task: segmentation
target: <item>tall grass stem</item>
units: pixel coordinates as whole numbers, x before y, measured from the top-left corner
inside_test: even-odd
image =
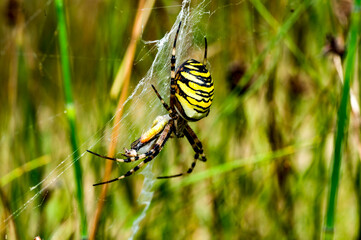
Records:
[[[335,213],[337,202],[337,198],[340,176],[340,171],[342,155],[342,149],[345,133],[348,127],[348,119],[350,111],[349,105],[350,91],[350,87],[354,70],[356,52],[357,50],[359,27],[361,0],[356,0],[354,3],[354,10],[351,17],[351,25],[348,38],[345,68],[344,84],[342,90],[341,102],[339,107],[337,119],[337,125],[334,148],[334,152],[331,167],[331,175],[329,185],[329,192],[325,220],[324,239],[333,239],[334,235]]]
[[[121,93],[116,110],[116,115],[114,119],[112,132],[111,137],[112,140],[108,148],[108,152],[107,156],[113,157],[115,153],[117,142],[117,138],[119,134],[120,129],[120,125],[119,123],[122,117],[123,111],[123,106],[127,96],[132,67],[135,53],[136,49],[136,44],[140,36],[142,27],[145,27],[146,23],[148,19],[154,3],[154,0],[140,0],[138,8],[133,27],[132,36],[131,41],[128,47],[125,55],[119,68],[115,79],[113,85],[111,92],[111,97],[116,97],[121,90]],[[89,240],[95,239],[96,233],[98,228],[98,224],[100,219],[104,204],[104,200],[107,194],[108,184],[104,184],[101,191],[94,218],[90,229]],[[108,180],[112,169],[113,161],[107,161],[106,163],[104,176],[103,181]]]
[[[65,98],[65,102],[66,114],[69,126],[69,131],[71,144],[73,152],[75,180],[76,186],[76,198],[78,203],[80,216],[81,220],[81,226],[80,230],[82,239],[87,239],[87,221],[85,211],[84,202],[84,198],[82,184],[82,170],[79,160],[79,152],[77,140],[76,119],[76,113],[74,105],[72,92],[71,81],[70,64],[68,51],[69,51],[67,36],[66,24],[64,10],[64,5],[63,0],[56,0],[55,2],[56,12],[58,20],[58,35],[59,39],[60,55],[62,74],[63,83]]]

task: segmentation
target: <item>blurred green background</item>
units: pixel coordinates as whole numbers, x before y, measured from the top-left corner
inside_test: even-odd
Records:
[[[319,239],[323,234],[332,159],[336,147],[334,143],[342,89],[335,62],[345,60],[345,46],[351,22],[352,0],[320,1],[298,1],[218,0],[201,2],[195,0],[189,3],[191,14],[195,14],[183,47],[180,39],[178,64],[189,58],[203,59],[203,36],[208,38],[208,66],[215,83],[215,97],[209,117],[191,125],[203,144],[208,161],[199,163],[192,174],[182,178],[155,181],[153,185],[154,197],[134,239]],[[106,161],[85,153],[87,148],[105,155],[112,141],[113,117],[117,111],[118,97],[111,97],[110,92],[120,64],[128,59],[125,54],[130,43],[137,9],[144,1],[120,1],[112,0],[72,1],[66,0],[64,4],[76,128],[75,133],[79,149],[77,154],[72,148],[69,129],[69,115],[65,103],[58,35],[58,20],[54,0],[2,0],[0,4],[0,164],[0,239],[32,239],[36,236],[46,239],[80,239],[84,232],[95,231],[95,239],[127,239],[132,233],[132,225],[144,208],[137,201],[143,186],[143,175],[137,174],[109,185],[106,199],[100,199],[101,187],[92,187],[103,178]],[[342,150],[340,182],[336,206],[334,238],[339,239],[361,239],[361,215],[360,114],[354,111],[347,120]],[[172,28],[182,7],[181,1],[157,0],[151,8],[144,7],[139,11],[150,14],[148,22],[143,24],[136,46],[127,96],[133,92],[139,82],[147,73],[157,53],[156,44],[147,42],[163,38]],[[155,116],[166,113],[150,88],[150,83],[156,84],[168,102],[170,72],[162,70],[159,80],[155,77],[145,82],[146,93],[139,96],[140,90],[125,105],[117,141],[117,156],[151,125]],[[186,139],[169,139],[164,149],[154,161],[152,168],[155,175],[174,174],[187,170],[194,154]],[[119,176],[133,167],[125,164],[113,165],[112,178]],[[170,64],[170,46],[173,39],[172,34],[166,43],[167,50],[158,63]],[[84,196],[85,214],[79,211],[77,188],[79,182]],[[94,225],[98,201],[104,202],[96,232]],[[354,62],[354,79],[361,75],[361,71],[357,56]],[[82,179],[77,179],[72,168],[79,163],[82,170]],[[351,87],[359,102],[359,82],[353,81]],[[360,48],[354,53],[359,56]]]

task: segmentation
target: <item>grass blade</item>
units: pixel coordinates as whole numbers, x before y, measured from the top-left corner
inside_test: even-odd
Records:
[[[345,69],[345,75],[340,106],[338,112],[337,127],[334,148],[334,153],[331,168],[331,173],[329,193],[326,212],[325,223],[325,230],[324,239],[333,239],[334,234],[335,212],[337,201],[337,196],[339,184],[341,160],[342,158],[342,149],[344,137],[344,134],[348,127],[348,119],[350,110],[349,107],[349,103],[350,87],[354,70],[355,56],[356,56],[358,37],[358,33],[360,14],[361,0],[356,0],[354,7],[355,10],[352,15],[351,25],[348,39],[346,60]]]
[[[84,199],[82,185],[82,171],[80,163],[78,160],[79,158],[79,153],[78,149],[75,119],[76,115],[73,99],[72,92],[71,83],[70,64],[68,52],[68,47],[66,26],[64,10],[64,4],[63,0],[56,0],[55,2],[56,12],[58,20],[59,43],[60,51],[62,74],[65,98],[65,106],[67,114],[67,118],[69,125],[69,131],[72,148],[73,152],[74,164],[75,179],[76,185],[76,196],[78,204],[81,221],[81,235],[82,239],[87,238],[87,222],[86,218],[84,205],[83,200]]]
[[[319,137],[312,140],[304,143],[302,143],[293,145],[285,147],[279,150],[257,155],[251,156],[247,158],[237,159],[233,161],[224,163],[213,167],[209,169],[202,172],[196,173],[185,178],[180,182],[173,188],[179,188],[187,186],[193,184],[195,184],[205,179],[215,177],[222,174],[247,166],[261,164],[267,164],[272,161],[274,161],[283,157],[292,155],[302,150],[314,148],[319,142]]]
[[[50,158],[48,155],[45,155],[26,163],[20,167],[17,168],[8,173],[0,178],[0,186],[3,187],[11,182],[16,179],[22,176],[24,173],[29,172],[36,169],[49,163],[51,159]]]

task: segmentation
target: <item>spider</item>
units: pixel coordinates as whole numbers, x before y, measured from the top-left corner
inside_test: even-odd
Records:
[[[209,113],[214,94],[214,90],[213,81],[209,72],[206,67],[207,59],[207,40],[205,37],[205,50],[203,63],[190,59],[181,64],[175,72],[176,56],[176,43],[181,25],[180,21],[175,37],[172,50],[171,63],[170,105],[166,103],[152,84],[152,88],[164,107],[169,113],[162,116],[158,116],[154,121],[152,127],[148,130],[132,143],[130,149],[125,149],[124,155],[124,159],[109,157],[87,150],[90,153],[102,158],[119,162],[132,162],[142,160],[138,165],[121,176],[111,180],[94,184],[94,186],[110,183],[128,177],[138,170],[144,165],[156,157],[163,148],[168,139],[172,136],[179,138],[185,136],[195,152],[194,159],[190,167],[187,172],[168,176],[161,176],[157,178],[160,179],[178,177],[192,172],[198,160],[205,162],[206,157],[203,151],[202,144],[188,123],[197,121],[207,116]]]

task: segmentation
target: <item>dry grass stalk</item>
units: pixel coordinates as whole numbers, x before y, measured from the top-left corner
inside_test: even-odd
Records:
[[[108,151],[108,156],[112,157],[114,156],[117,143],[117,137],[119,134],[119,122],[121,119],[123,112],[123,105],[127,97],[127,95],[131,74],[136,47],[137,39],[138,41],[141,31],[142,27],[146,24],[153,6],[155,0],[140,0],[133,28],[131,41],[128,48],[118,72],[112,88],[111,94],[113,97],[117,96],[122,86],[121,95],[117,106],[116,115],[113,125],[114,125],[111,138],[112,140],[109,146]],[[98,202],[94,219],[91,227],[90,228],[89,240],[94,240],[96,234],[100,217],[103,209],[104,203],[105,198],[107,193],[108,185],[104,184],[102,187],[101,193]],[[112,169],[113,161],[107,161],[106,164],[104,176],[103,181],[108,180]],[[115,82],[120,82],[120,86],[118,83]]]
[[[131,39],[123,59],[112,86],[110,94],[112,98],[116,99],[124,83],[130,79],[135,53],[137,43],[141,34],[142,29],[146,24],[149,18],[152,8],[154,4],[155,0],[140,0],[137,13],[135,19],[132,32]]]

